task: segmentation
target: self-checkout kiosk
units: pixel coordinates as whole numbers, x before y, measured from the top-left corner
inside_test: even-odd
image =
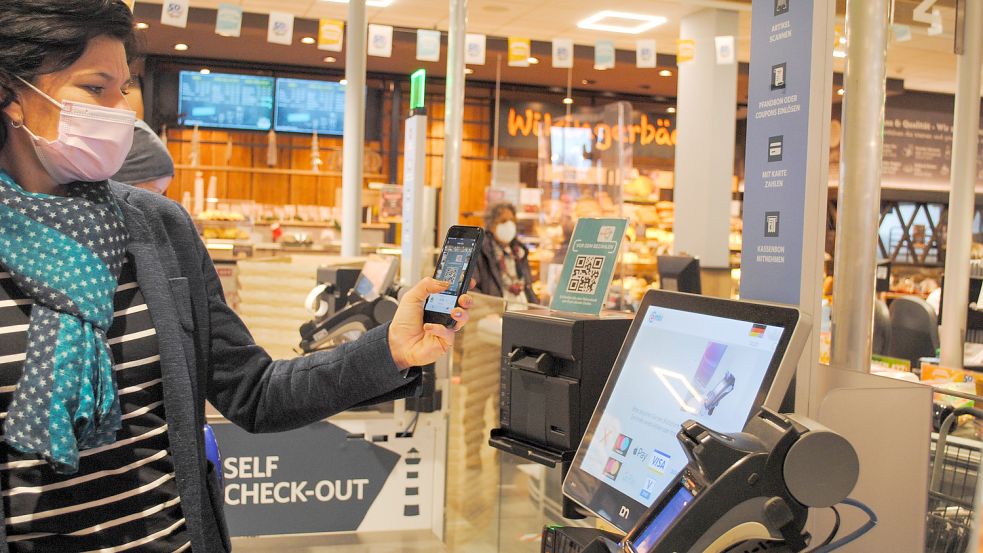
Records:
[[[300,348],[305,353],[332,348],[344,342],[352,341],[371,329],[391,321],[398,305],[396,298],[397,291],[394,287],[397,264],[396,258],[371,254],[361,269],[332,267],[318,268],[318,283],[306,299],[305,306],[315,317],[300,327],[301,339]]]
[[[589,513],[610,524],[616,532],[548,525],[543,532],[543,553],[613,552],[654,553],[772,551],[800,551],[819,542],[806,531],[810,508],[828,507],[843,501],[852,490],[860,471],[857,456],[849,441],[805,417],[777,414],[810,331],[810,323],[795,308],[661,291],[648,291],[629,329],[604,386],[574,454],[559,457],[566,467],[563,488],[565,499],[577,508],[564,508],[564,514]],[[502,428],[492,433],[491,445],[532,460],[541,453],[560,449],[551,423],[540,430],[540,421],[564,420],[569,402],[548,399],[547,375],[556,362],[531,344],[568,316],[546,312],[521,320],[504,320],[503,339]],[[540,387],[524,383],[528,375],[543,374]],[[590,333],[578,336],[589,341],[596,337]],[[584,351],[575,342],[570,351]]]
[[[506,312],[503,317],[502,335],[501,388],[499,407],[500,428],[493,430],[489,444],[496,448],[548,467],[558,467],[564,475],[587,426],[631,322],[629,314],[605,313],[598,317],[556,312],[541,308],[530,309]],[[563,506],[564,517],[572,518],[580,516],[574,504],[565,500]]]

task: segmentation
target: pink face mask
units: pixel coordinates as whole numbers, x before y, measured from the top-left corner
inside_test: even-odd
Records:
[[[136,115],[133,111],[99,106],[71,101],[59,102],[43,92],[27,81],[17,77],[25,84],[60,109],[58,136],[55,140],[50,141],[36,135],[24,125],[14,126],[25,130],[30,135],[38,158],[45,169],[57,184],[66,184],[78,181],[91,182],[106,180],[120,170],[132,145]]]

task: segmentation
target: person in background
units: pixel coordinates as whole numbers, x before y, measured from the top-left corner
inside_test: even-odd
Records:
[[[934,310],[935,310],[936,314],[941,314],[943,290],[941,286],[935,286],[925,299]],[[974,241],[971,245],[970,260],[978,260],[983,259],[983,244]],[[969,299],[970,303],[975,303],[977,298],[970,297]]]
[[[110,180],[133,186],[161,194],[165,193],[175,174],[173,159],[163,142],[144,121],[137,119],[134,128],[133,143],[121,169]]]
[[[206,399],[232,422],[250,432],[278,432],[302,427],[354,406],[406,397],[419,389],[419,367],[436,361],[453,347],[455,329],[423,322],[423,305],[430,294],[446,290],[449,284],[426,278],[405,293],[391,323],[371,330],[354,342],[303,357],[274,361],[254,340],[237,314],[225,304],[221,282],[189,215],[179,205],[158,194],[107,180],[119,172],[132,145],[136,117],[125,96],[135,31],[132,13],[125,0],[3,0],[0,10],[0,388],[0,553],[53,551],[228,552],[231,548],[216,467],[206,457],[203,432]],[[465,294],[451,314],[458,328],[467,321],[472,299]]]
[[[484,239],[478,259],[477,270],[477,290],[485,294],[501,297],[510,302],[529,303],[538,303],[538,299],[532,288],[533,279],[528,260],[528,248],[517,239],[516,210],[512,204],[500,203],[491,207],[486,214]]]

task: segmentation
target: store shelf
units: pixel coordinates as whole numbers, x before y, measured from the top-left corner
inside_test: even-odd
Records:
[[[655,198],[649,197],[624,196],[622,200],[626,203],[638,204],[649,205],[653,205],[657,204],[660,200],[656,197]]]
[[[266,220],[262,221],[256,221],[255,226],[268,227],[278,223],[281,227],[296,227],[319,228],[341,228],[338,224],[328,221],[309,221],[277,220],[273,221]],[[368,228],[363,223],[362,228]]]
[[[265,168],[246,167],[240,166],[195,165],[183,164],[176,164],[174,169],[208,172],[229,172],[259,174],[293,176],[338,177],[342,177],[342,172],[338,171],[323,171]],[[364,173],[362,178],[376,180],[389,178],[388,176],[380,173]]]
[[[254,222],[247,220],[224,220],[202,219],[195,219],[194,221],[197,226],[206,226],[217,228],[223,228],[245,226],[253,226]]]

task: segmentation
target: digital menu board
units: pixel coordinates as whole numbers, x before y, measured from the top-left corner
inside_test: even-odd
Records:
[[[319,134],[334,135],[342,135],[344,128],[345,96],[345,87],[337,82],[287,78],[276,78],[276,106],[275,131],[312,133],[315,129]]]
[[[179,77],[179,113],[184,125],[193,126],[249,130],[268,131],[272,125],[274,90],[274,79],[270,77],[217,73],[204,74],[196,71],[181,71]]]

